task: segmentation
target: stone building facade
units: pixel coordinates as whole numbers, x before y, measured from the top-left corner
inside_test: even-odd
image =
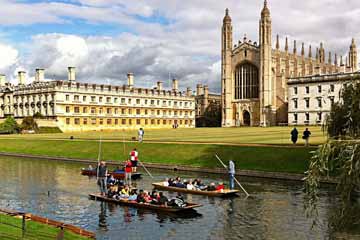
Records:
[[[221,50],[222,62],[221,70],[222,102],[222,127],[228,127],[245,125],[254,126],[260,125],[265,126],[287,123],[288,119],[288,99],[287,78],[302,77],[311,75],[339,73],[341,68],[338,62],[340,58],[335,53],[334,55],[330,52],[326,53],[323,42],[315,50],[314,56],[311,44],[306,51],[305,46],[303,42],[298,48],[297,41],[293,41],[292,50],[286,37],[284,50],[280,49],[279,35],[276,36],[275,48],[273,48],[272,39],[272,22],[268,5],[266,0],[261,13],[259,24],[259,43],[248,40],[245,35],[243,40],[233,44],[233,33],[232,20],[227,8],[223,21],[222,32],[222,46]],[[346,63],[347,71],[352,72],[357,70],[357,53],[354,39]]]
[[[340,95],[344,84],[348,84],[355,81],[360,81],[360,72],[345,72],[345,65],[343,65],[341,73],[311,76],[296,78],[292,78],[288,80],[288,90],[289,102],[288,121],[289,125],[319,125],[323,124],[331,109],[332,104],[341,100]]]
[[[195,127],[195,98],[189,88],[184,93],[178,90],[178,80],[174,79],[171,90],[164,90],[162,82],[158,82],[156,88],[151,89],[134,87],[134,74],[128,74],[128,84],[121,86],[94,84],[77,82],[75,76],[75,68],[68,67],[68,80],[44,81],[44,69],[37,69],[34,82],[30,84],[25,84],[25,72],[18,72],[18,85],[13,85],[7,82],[4,75],[0,75],[0,120],[12,115],[19,120],[25,117],[40,114],[45,118],[53,122],[63,131],[81,131],[106,130],[147,128],[170,128],[176,123],[179,127],[190,128]]]
[[[195,95],[196,108],[195,113],[196,111],[196,126],[199,127],[211,127],[220,126],[220,124],[216,124],[217,118],[216,120],[217,116],[221,116],[221,95],[209,92],[209,88],[207,85],[197,84],[196,89],[196,97]],[[210,121],[205,120],[205,115],[209,115],[207,116],[213,118],[215,119],[208,119]],[[207,111],[210,111],[210,113],[206,114]]]

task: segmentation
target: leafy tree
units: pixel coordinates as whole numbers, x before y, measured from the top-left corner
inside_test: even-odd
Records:
[[[338,182],[336,189],[340,196],[341,203],[335,211],[333,218],[333,227],[336,229],[356,223],[354,217],[359,219],[359,210],[353,210],[358,207],[354,204],[352,196],[360,186],[360,143],[359,139],[360,131],[360,82],[346,85],[340,94],[342,100],[332,106],[331,111],[325,122],[324,130],[328,135],[328,141],[317,149],[313,153],[305,179],[306,201],[305,203],[307,215],[315,217],[313,222],[316,223],[318,214],[317,209],[318,196],[321,178],[328,177],[336,178]]]
[[[210,127],[220,127],[221,125],[221,107],[220,105],[213,102],[211,102],[204,112],[204,116],[205,126]]]
[[[0,124],[0,132],[12,134],[17,133],[19,133],[20,129],[19,125],[17,123],[13,117],[11,116],[8,116],[4,122]]]
[[[25,117],[22,122],[21,126],[22,130],[35,130],[33,131],[38,132],[39,129],[37,124],[34,118],[30,116],[26,117]]]

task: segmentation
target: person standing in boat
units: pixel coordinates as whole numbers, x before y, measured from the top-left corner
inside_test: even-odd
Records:
[[[137,171],[138,154],[138,153],[136,148],[134,148],[130,153],[130,158],[132,166],[132,172],[136,173]]]
[[[234,189],[234,185],[235,171],[235,165],[233,161],[231,159],[229,162],[229,177],[230,189],[232,190]]]
[[[106,179],[108,172],[106,164],[104,161],[101,161],[98,166],[97,169],[97,184],[99,185],[101,196],[106,196],[107,192],[107,183]]]
[[[132,169],[132,162],[128,159],[125,163],[125,183],[131,185],[131,181]]]

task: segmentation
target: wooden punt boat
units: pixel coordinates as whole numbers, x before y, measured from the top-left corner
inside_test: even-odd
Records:
[[[138,203],[134,201],[131,201],[123,199],[118,200],[102,196],[98,194],[89,194],[90,199],[108,202],[132,207],[137,208],[147,209],[156,211],[167,212],[177,213],[186,211],[190,211],[194,209],[195,208],[200,207],[203,205],[192,203],[187,203],[187,206],[183,208],[171,206],[167,206],[167,207],[163,206],[145,203]]]
[[[109,174],[113,175],[115,179],[124,179],[125,177],[125,172],[123,171],[112,171],[114,172],[109,172]],[[91,176],[97,176],[96,169],[91,170],[89,169],[81,169],[81,173],[82,175]],[[131,179],[132,178],[134,180],[141,178],[142,173],[132,173]]]
[[[181,192],[191,194],[203,195],[215,197],[224,197],[237,195],[235,194],[239,192],[239,190],[235,190],[225,189],[222,191],[210,191],[202,190],[204,191],[198,190],[189,190],[185,188],[181,188],[170,186],[163,186],[165,185],[161,182],[159,183],[152,183],[153,187],[157,189],[175,192]]]

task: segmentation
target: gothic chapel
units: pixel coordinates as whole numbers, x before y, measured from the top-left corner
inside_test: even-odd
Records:
[[[259,43],[253,42],[245,37],[233,46],[232,21],[227,8],[223,21],[222,32],[222,63],[221,67],[222,105],[222,127],[245,126],[265,126],[276,125],[282,123],[287,123],[288,116],[287,107],[287,79],[293,77],[300,77],[310,75],[329,74],[338,73],[343,65],[342,56],[339,64],[337,55],[332,56],[330,51],[326,61],[325,58],[325,50],[322,42],[316,50],[315,59],[312,55],[312,47],[310,45],[306,55],[304,43],[300,45],[300,56],[298,52],[296,41],[293,42],[293,49],[289,49],[288,39],[286,38],[284,50],[280,50],[279,37],[277,34],[275,50],[272,47],[272,23],[267,1],[265,0],[259,23]],[[350,71],[357,71],[357,53],[354,38],[350,47],[349,57],[345,62],[345,68]]]

